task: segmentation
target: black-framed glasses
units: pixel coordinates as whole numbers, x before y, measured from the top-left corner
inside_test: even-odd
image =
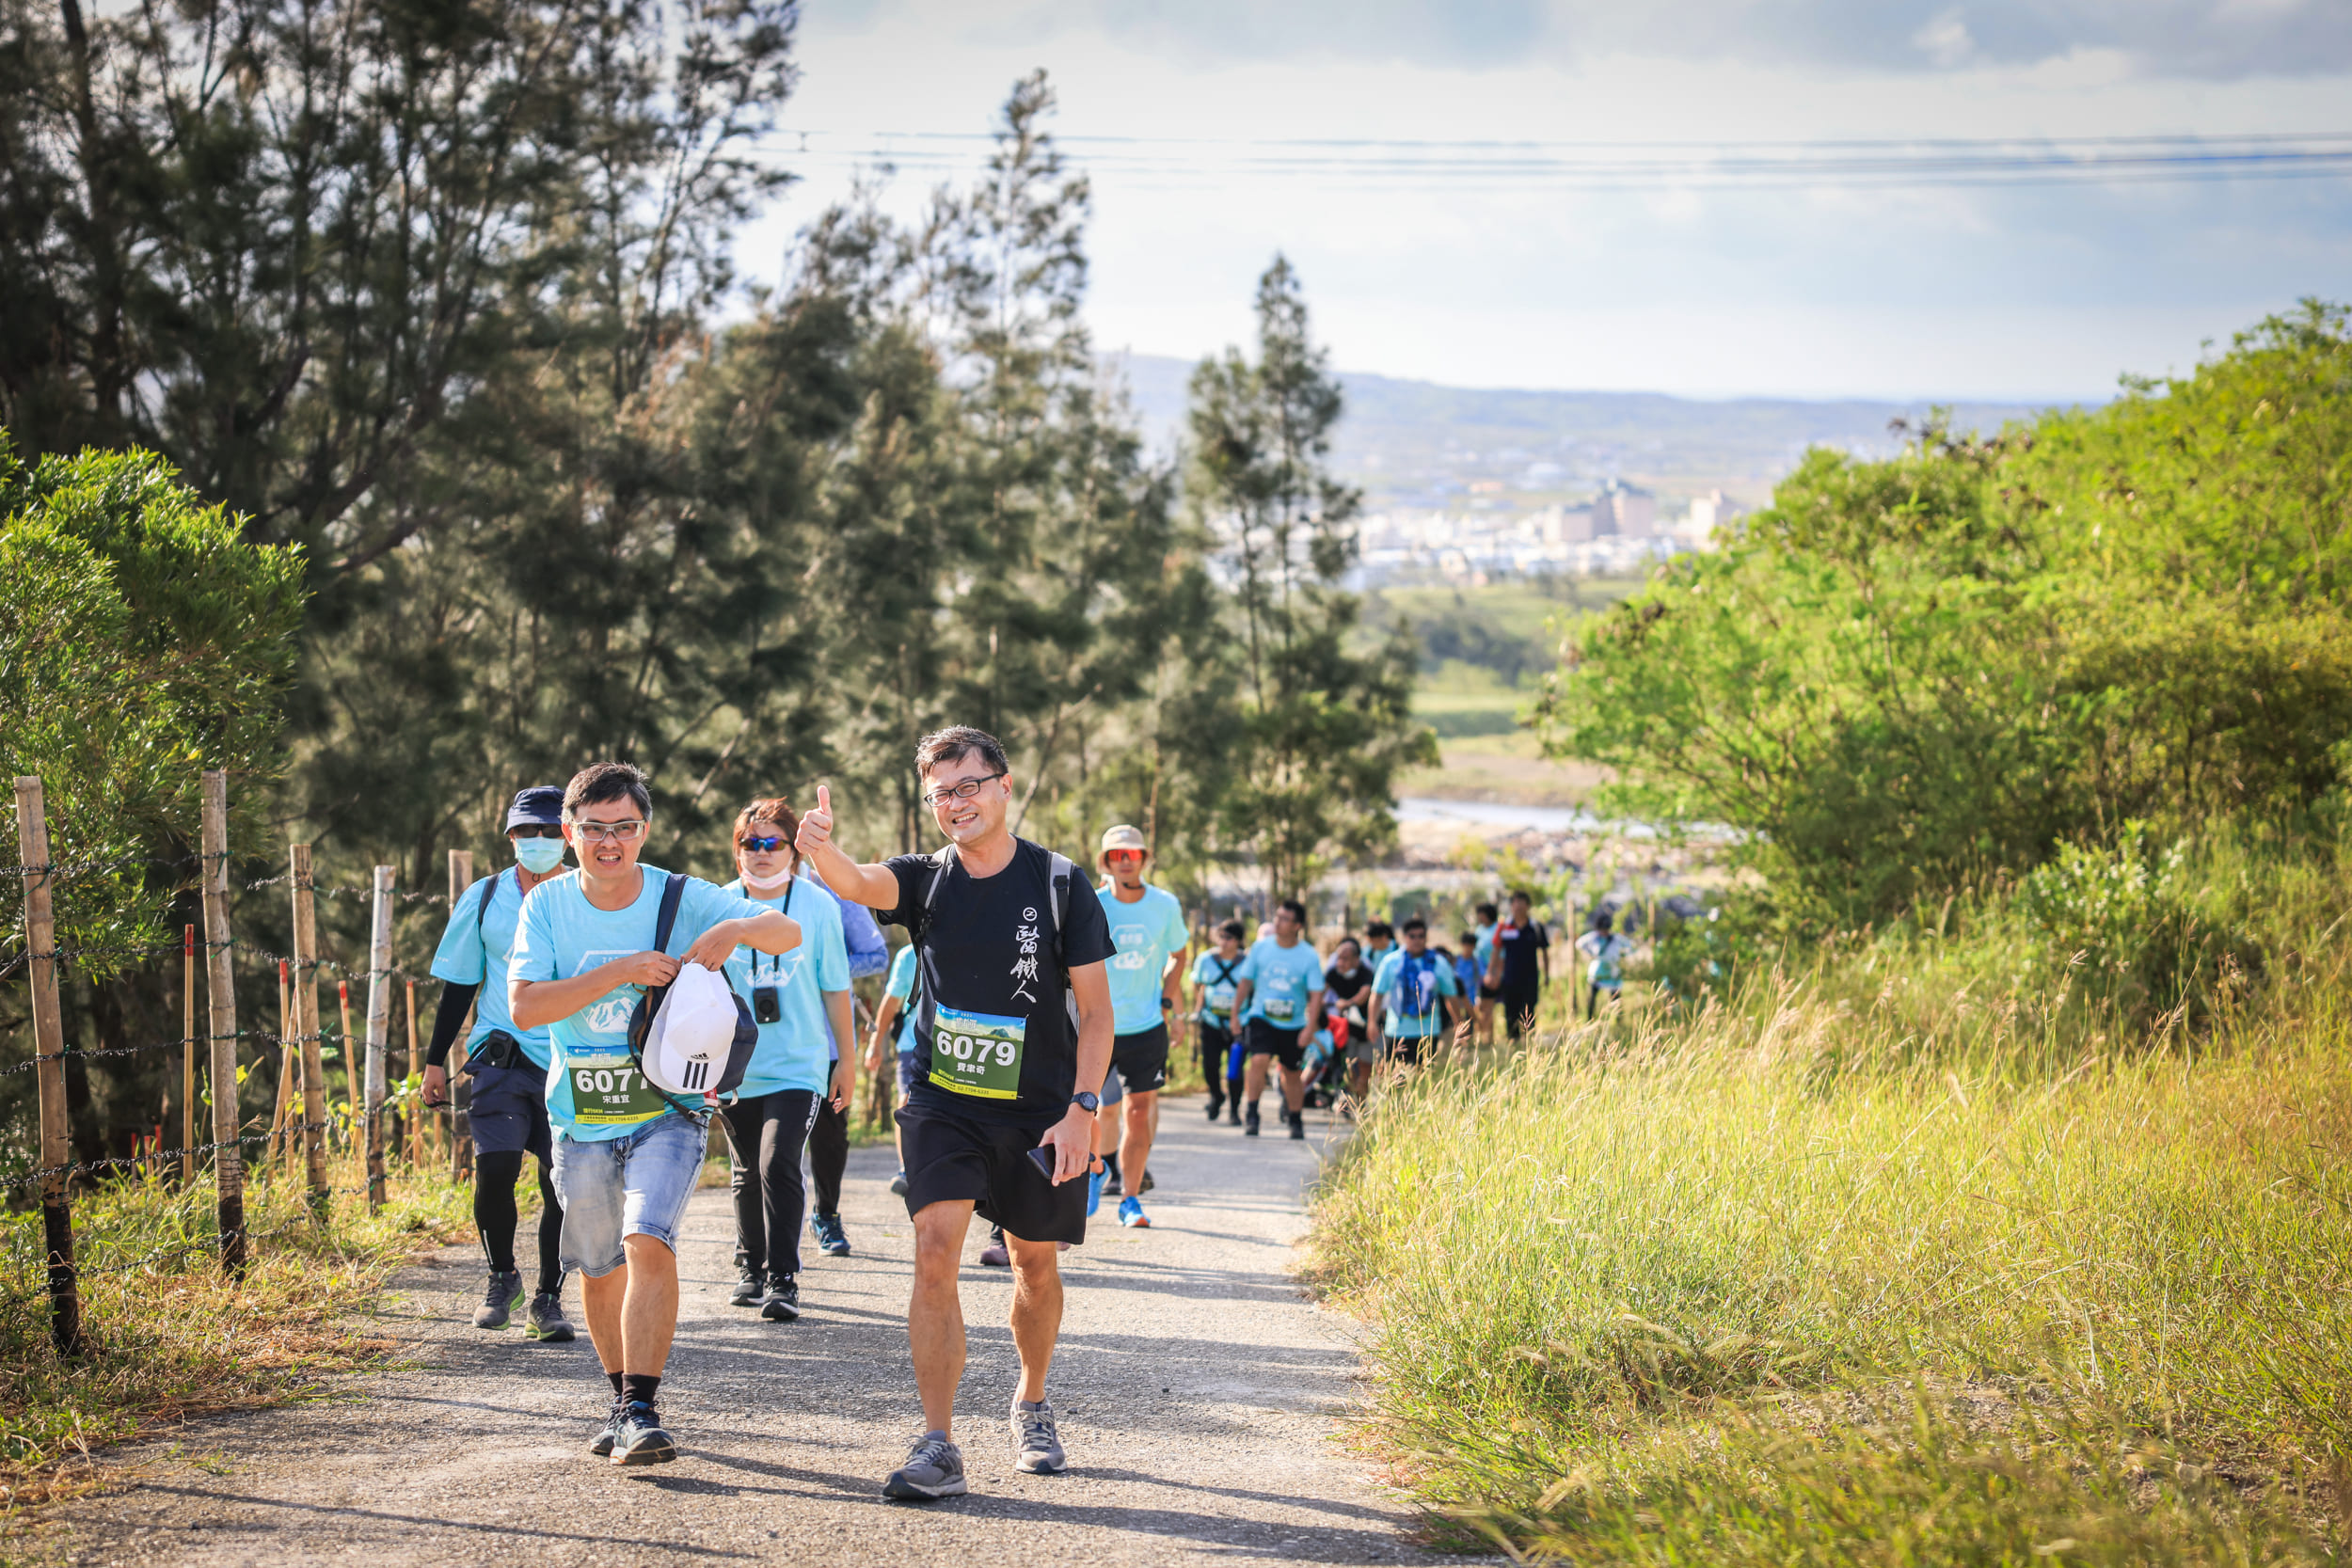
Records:
[[[533,838],[545,838],[559,839],[563,838],[563,828],[556,824],[521,824],[508,830],[507,836],[512,840]]]
[[[1008,776],[1004,771],[998,771],[961,781],[955,784],[931,791],[919,797],[924,805],[935,808],[950,799],[969,800],[975,798],[985,784]]]
[[[737,841],[739,848],[752,853],[770,853],[786,847],[789,841],[781,835],[749,836],[740,838]]]

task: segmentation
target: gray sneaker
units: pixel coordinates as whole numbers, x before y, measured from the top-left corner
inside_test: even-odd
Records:
[[[525,1332],[527,1338],[546,1343],[570,1343],[576,1338],[576,1331],[564,1314],[559,1295],[541,1292],[532,1297],[526,1314]]]
[[[1066,1455],[1057,1435],[1055,1417],[1047,1401],[1030,1402],[1016,1401],[1011,1407],[1010,1422],[1014,1440],[1016,1470],[1030,1474],[1057,1474],[1067,1468]]]
[[[513,1309],[522,1305],[525,1298],[523,1277],[519,1270],[490,1273],[483,1306],[477,1309],[473,1319],[474,1327],[486,1330],[501,1330],[508,1326]]]
[[[960,1448],[940,1432],[927,1432],[913,1447],[905,1464],[887,1478],[882,1490],[886,1497],[900,1500],[930,1500],[964,1494],[968,1491]]]

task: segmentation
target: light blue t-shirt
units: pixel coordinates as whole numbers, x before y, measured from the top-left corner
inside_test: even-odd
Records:
[[[1114,1035],[1144,1034],[1163,1022],[1160,1004],[1163,993],[1163,974],[1169,958],[1189,945],[1189,932],[1179,899],[1166,890],[1146,883],[1141,898],[1132,903],[1120,900],[1114,884],[1106,883],[1096,890],[1117,951],[1105,966],[1113,1009]]]
[[[1232,977],[1224,977],[1228,962],[1214,949],[1196,957],[1189,975],[1201,999],[1198,1016],[1200,1021],[1231,1029],[1236,1026],[1232,1015],[1237,984],[1248,955],[1244,953],[1231,959]]]
[[[548,1029],[521,1030],[513,1023],[505,977],[523,901],[515,867],[509,866],[491,878],[476,882],[460,895],[431,964],[430,974],[445,982],[477,986],[473,1027],[466,1044],[469,1055],[493,1030],[503,1030],[519,1041],[530,1060],[543,1071],[548,1065],[550,1050]],[[485,888],[490,889],[486,916],[481,910]]]
[[[577,1142],[602,1141],[628,1135],[670,1110],[635,1072],[627,1044],[628,1021],[644,988],[622,986],[548,1028],[551,1059],[546,1093],[549,1117],[563,1135]],[[589,904],[577,873],[534,887],[523,904],[508,972],[509,982],[566,978],[653,947],[666,872],[641,864],[642,889],[636,900],[624,911],[604,911]],[[723,920],[757,917],[767,908],[695,877],[687,879],[665,952],[681,957],[698,937]]]
[[[1262,1018],[1277,1029],[1295,1030],[1304,1027],[1309,999],[1323,990],[1323,961],[1311,944],[1302,938],[1291,947],[1283,948],[1271,935],[1254,942],[1234,978],[1252,981],[1251,1001],[1242,1022]]]
[[[1488,973],[1494,956],[1494,939],[1498,927],[1494,924],[1482,924],[1476,927],[1474,934],[1474,954],[1478,971],[1482,978]]]
[[[903,1005],[911,999],[916,974],[916,948],[911,942],[901,947],[891,961],[885,985],[885,996],[898,998]]]
[[[802,943],[787,955],[771,956],[743,945],[735,949],[724,969],[729,987],[749,1003],[755,986],[777,985],[780,1017],[776,1022],[759,1024],[759,1041],[737,1095],[745,1098],[790,1089],[826,1092],[836,1048],[822,992],[848,990],[850,978],[845,935],[838,903],[823,886],[799,877],[773,899],[752,893],[738,879],[721,890],[787,914],[802,927]]]
[[[1406,955],[1400,947],[1384,957],[1375,972],[1372,989],[1385,1000],[1382,1035],[1394,1038],[1422,1038],[1438,1035],[1445,1025],[1445,1012],[1441,1004],[1432,1005],[1427,1012],[1417,1015],[1407,1009],[1431,998],[1406,998],[1404,994]],[[1463,994],[1452,964],[1445,958],[1427,952],[1424,957],[1429,983],[1437,996],[1459,996]]]
[[[868,908],[843,900],[834,894],[834,903],[840,912],[850,976],[854,979],[882,974],[891,960],[887,941]],[[831,891],[812,866],[803,861],[795,877],[810,885]]]

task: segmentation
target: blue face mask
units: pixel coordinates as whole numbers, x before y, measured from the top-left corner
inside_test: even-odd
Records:
[[[530,837],[514,841],[513,846],[516,862],[526,870],[534,875],[545,875],[561,864],[565,851],[564,842],[561,838]]]

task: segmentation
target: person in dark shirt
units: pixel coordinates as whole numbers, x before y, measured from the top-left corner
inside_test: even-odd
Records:
[[[1549,939],[1546,930],[1532,915],[1532,895],[1521,889],[1511,894],[1509,919],[1497,927],[1492,937],[1493,954],[1488,979],[1499,992],[1510,1039],[1517,1041],[1532,1027],[1543,983],[1549,979]]]
[[[912,1088],[898,1113],[916,1254],[908,1331],[927,1429],[884,1485],[885,1497],[917,1501],[967,1492],[961,1451],[951,1439],[953,1405],[966,1357],[957,1273],[974,1212],[1001,1225],[1016,1278],[1010,1322],[1022,1372],[1010,1418],[1019,1470],[1053,1474],[1067,1465],[1043,1386],[1063,1310],[1057,1243],[1082,1243],[1097,1094],[1110,1065],[1114,1016],[1105,964],[1116,950],[1100,901],[1070,861],[1010,834],[1005,820],[1012,788],[1003,747],[986,733],[960,725],[923,737],[914,755],[926,803],[947,844],[937,855],[901,855],[881,864],[858,864],[834,846],[829,789],[819,786],[816,809],[803,816],[797,845],[828,887],[909,930],[916,952]],[[1030,1156],[1041,1149],[1051,1161],[1049,1177]]]

